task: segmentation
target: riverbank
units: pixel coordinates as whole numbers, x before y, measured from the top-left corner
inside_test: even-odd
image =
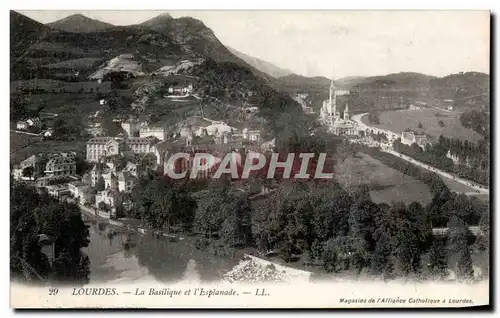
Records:
[[[299,278],[307,282],[313,273],[306,270],[304,265],[298,263],[288,264],[284,264],[281,260],[267,259],[258,254],[257,250],[252,248],[238,249],[232,249],[230,253],[222,253],[217,251],[217,246],[208,246],[208,248],[200,248],[198,243],[199,239],[198,235],[179,234],[169,233],[149,228],[144,223],[136,219],[124,218],[116,220],[99,217],[98,213],[94,214],[86,208],[81,210],[83,214],[99,223],[105,223],[113,228],[128,232],[137,234],[142,237],[159,238],[163,238],[174,244],[179,245],[230,261],[235,262],[235,266],[231,270],[224,274],[224,280],[228,282],[253,282],[276,281],[284,282]]]

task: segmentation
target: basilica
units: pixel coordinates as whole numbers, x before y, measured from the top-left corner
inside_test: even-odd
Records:
[[[328,130],[337,135],[357,135],[357,131],[356,122],[350,120],[349,111],[347,101],[342,117],[340,112],[337,108],[337,97],[336,90],[333,78],[332,79],[329,94],[329,99],[324,101],[322,107],[320,111],[320,120],[323,124],[327,126]]]

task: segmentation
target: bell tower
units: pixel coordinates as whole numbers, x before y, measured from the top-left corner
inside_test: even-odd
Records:
[[[344,120],[348,120],[350,119],[349,115],[349,111],[348,104],[346,101],[346,107],[344,111]]]

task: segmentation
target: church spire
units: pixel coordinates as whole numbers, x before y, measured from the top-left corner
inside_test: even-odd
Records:
[[[344,120],[349,120],[349,112],[348,103],[346,100],[346,106],[344,112]]]
[[[336,114],[336,93],[335,89],[334,78],[332,77],[331,81],[329,99],[329,111],[331,115],[335,116]]]

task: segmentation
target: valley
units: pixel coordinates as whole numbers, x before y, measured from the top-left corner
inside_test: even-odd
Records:
[[[17,256],[10,269],[19,278],[89,283],[142,280],[168,282],[189,278],[199,282],[226,279],[225,273],[245,278],[236,265],[240,261],[258,260],[275,264],[257,269],[256,283],[270,280],[276,264],[329,277],[367,277],[381,279],[415,277],[424,280],[488,279],[487,262],[489,226],[488,155],[490,139],[484,124],[489,106],[489,75],[477,72],[461,72],[440,77],[411,72],[371,76],[348,76],[336,79],[304,76],[228,47],[199,19],[162,14],[140,23],[118,26],[78,14],[45,24],[11,10],[10,125],[11,203],[12,252]],[[323,158],[323,173],[333,166],[333,178],[287,178],[284,173],[295,161],[270,172],[269,164],[255,169],[255,174],[243,178],[243,165],[253,152],[275,161],[286,156],[309,153],[315,166]],[[236,158],[236,170],[217,178],[214,166],[196,156],[205,153],[220,159],[229,153]],[[59,248],[52,255],[40,253],[41,247],[27,240],[43,233]],[[446,250],[451,244],[467,259],[456,261],[457,253]],[[180,161],[170,162],[171,157],[181,154]],[[37,271],[29,274],[25,262]],[[186,175],[176,180],[170,173]]]

